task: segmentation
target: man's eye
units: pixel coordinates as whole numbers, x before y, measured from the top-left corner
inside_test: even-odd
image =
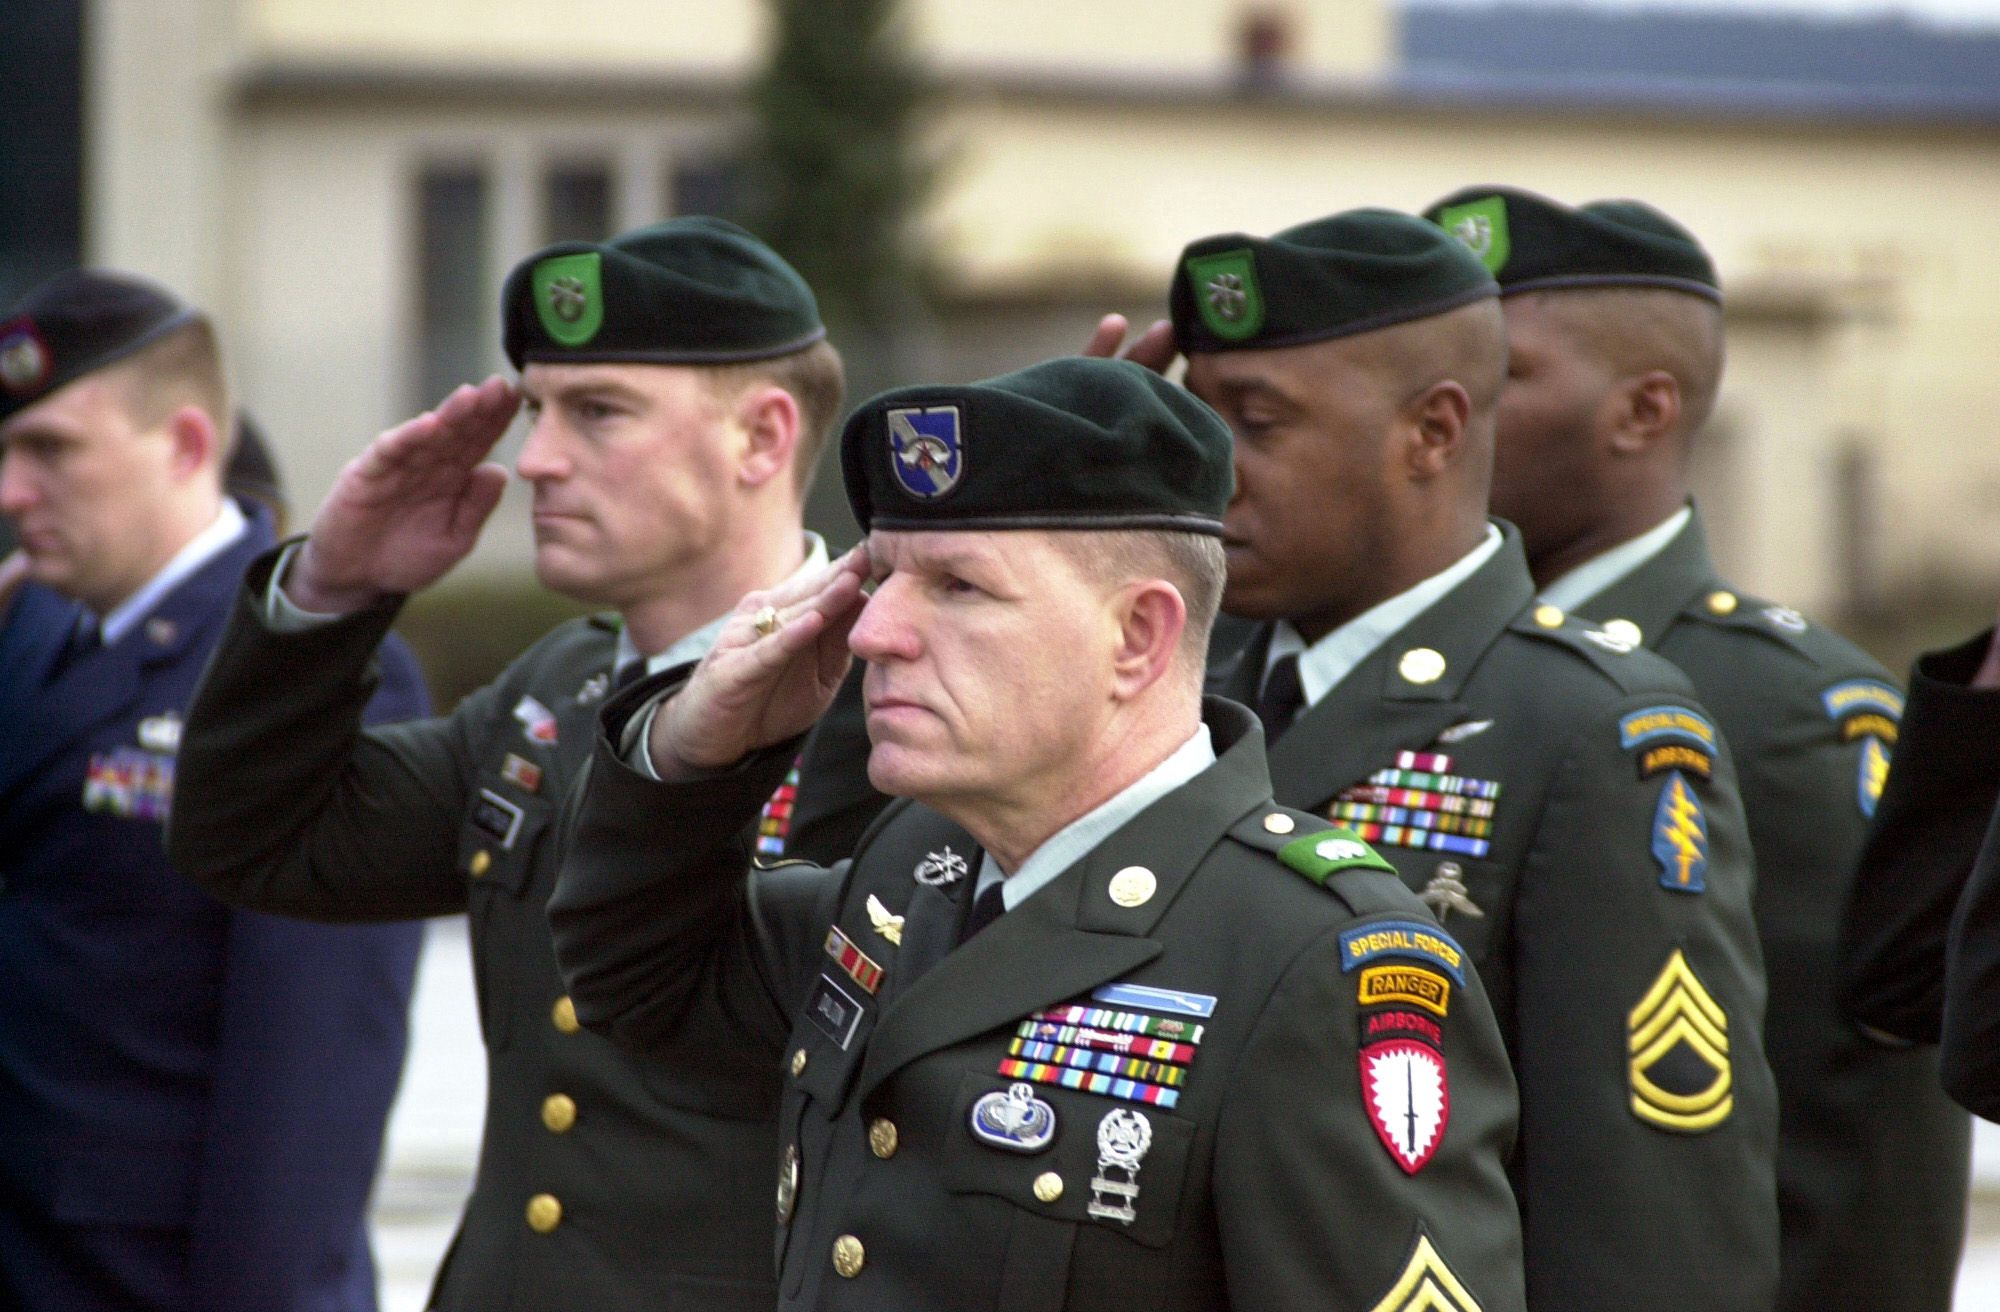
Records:
[[[940,589],[949,594],[960,595],[976,593],[980,590],[969,581],[956,575],[946,574],[940,578]]]

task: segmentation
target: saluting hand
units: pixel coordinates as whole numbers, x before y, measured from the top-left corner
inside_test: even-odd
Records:
[[[434,582],[468,554],[505,488],[507,470],[486,460],[520,407],[519,391],[497,374],[477,386],[460,386],[437,407],[381,434],[343,469],[315,517],[305,546],[282,584],[289,599],[307,611],[348,614],[390,595],[414,592]]]
[[[1157,320],[1128,344],[1125,339],[1130,325],[1126,317],[1115,313],[1103,316],[1081,353],[1085,357],[1127,359],[1155,373],[1164,375],[1177,355],[1170,320]]]
[[[865,602],[861,588],[870,568],[865,545],[854,548],[828,568],[744,598],[727,619],[713,648],[676,695],[664,704],[652,722],[648,748],[655,771],[664,779],[684,778],[693,772],[730,766],[754,750],[788,739],[810,727],[833,701],[851,661],[847,637]]]

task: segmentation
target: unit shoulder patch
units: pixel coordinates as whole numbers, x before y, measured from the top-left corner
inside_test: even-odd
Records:
[[[1342,972],[1350,973],[1386,957],[1411,959],[1436,964],[1462,987],[1466,981],[1464,951],[1446,931],[1435,925],[1412,919],[1382,919],[1355,925],[1341,932],[1339,938]]]
[[[1420,1230],[1410,1256],[1388,1292],[1368,1312],[1481,1312],[1480,1305],[1447,1265],[1427,1235]]]
[[[1296,838],[1278,850],[1277,855],[1281,863],[1314,883],[1324,885],[1330,876],[1347,869],[1371,869],[1395,875],[1395,867],[1380,855],[1353,830],[1337,827]]]
[[[1672,1133],[1701,1134],[1726,1120],[1733,1110],[1733,1079],[1726,1012],[1696,975],[1681,949],[1675,949],[1641,1000],[1628,1015],[1628,1069],[1632,1113],[1643,1122]]]

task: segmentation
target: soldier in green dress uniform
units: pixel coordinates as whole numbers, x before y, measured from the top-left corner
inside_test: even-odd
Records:
[[[485,1129],[475,1185],[431,1298],[443,1312],[611,1312],[668,1307],[762,1310],[773,1305],[766,1192],[779,1080],[770,1062],[717,1050],[699,1067],[634,1057],[580,1028],[555,966],[544,910],[558,863],[552,820],[587,760],[592,719],[616,680],[699,658],[738,596],[824,561],[824,547],[801,531],[803,486],[840,402],[841,374],[807,286],[763,243],[727,223],[690,217],[604,242],[559,244],[519,264],[504,289],[505,349],[521,375],[518,389],[496,378],[381,436],[344,470],[305,539],[257,562],[186,726],[170,845],[175,865],[224,898],[268,911],[332,921],[376,921],[467,913],[488,1067]],[[531,422],[517,470],[532,485],[537,574],[546,587],[613,612],[561,625],[445,718],[363,733],[356,720],[371,680],[369,654],[409,593],[430,584],[465,556],[500,495],[506,470],[485,461],[524,398]]]
[[[775,1190],[782,1308],[964,1310],[1327,1308],[1444,1312],[1521,1308],[1520,1231],[1504,1168],[1514,1134],[1512,1081],[1495,1017],[1462,949],[1361,839],[1271,800],[1257,721],[1242,706],[1201,696],[1204,649],[1224,571],[1217,540],[1230,487],[1230,434],[1207,408],[1137,364],[1066,359],[972,386],[903,388],[865,404],[842,435],[849,497],[868,544],[822,578],[748,596],[692,679],[644,684],[610,704],[550,916],[559,955],[583,1022],[653,1054],[760,1053],[787,1072]],[[875,786],[900,797],[838,865],[788,862],[752,875],[740,830],[842,680],[850,648],[867,661],[863,704]]]
[[[1260,622],[1242,653],[1212,670],[1211,688],[1257,705],[1268,729],[1272,786],[1279,801],[1353,827],[1379,849],[1464,946],[1493,997],[1521,1087],[1522,1135],[1511,1167],[1522,1210],[1530,1307],[1768,1312],[1777,1277],[1773,1088],[1760,1043],[1765,991],[1751,912],[1752,864],[1730,756],[1716,722],[1677,671],[1630,639],[1537,601],[1518,533],[1486,517],[1495,414],[1507,361],[1498,286],[1464,245],[1414,216],[1363,209],[1304,224],[1267,238],[1231,233],[1191,243],[1176,268],[1171,319],[1191,390],[1218,410],[1236,434],[1237,489],[1224,524],[1230,567],[1224,610]]]
[[[1650,205],[1625,199],[1570,207],[1520,189],[1475,187],[1439,201],[1426,214],[1468,243],[1500,282],[1510,347],[1509,375],[1499,411],[1493,510],[1518,525],[1541,598],[1662,655],[1686,673],[1731,745],[1756,860],[1755,914],[1770,986],[1763,1041],[1778,1086],[1782,1312],[1915,1312],[1948,1308],[1964,1226],[1969,1123],[1938,1088],[1937,1051],[1865,1033],[1838,1015],[1833,990],[1839,917],[1897,737],[1904,696],[1886,670],[1848,642],[1784,605],[1748,594],[1716,571],[1688,485],[1691,447],[1713,408],[1724,365],[1722,293],[1712,261],[1691,233]]]

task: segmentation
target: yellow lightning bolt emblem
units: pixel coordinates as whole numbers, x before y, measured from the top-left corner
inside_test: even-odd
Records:
[[[1705,815],[1695,794],[1679,770],[1670,773],[1662,789],[1655,815],[1652,851],[1662,870],[1660,883],[1669,890],[1696,893],[1705,890],[1705,874],[1708,864],[1708,835]]]
[[[1880,738],[1871,735],[1865,738],[1860,766],[1859,789],[1859,804],[1863,815],[1872,818],[1886,782],[1890,767],[1890,754]]]

